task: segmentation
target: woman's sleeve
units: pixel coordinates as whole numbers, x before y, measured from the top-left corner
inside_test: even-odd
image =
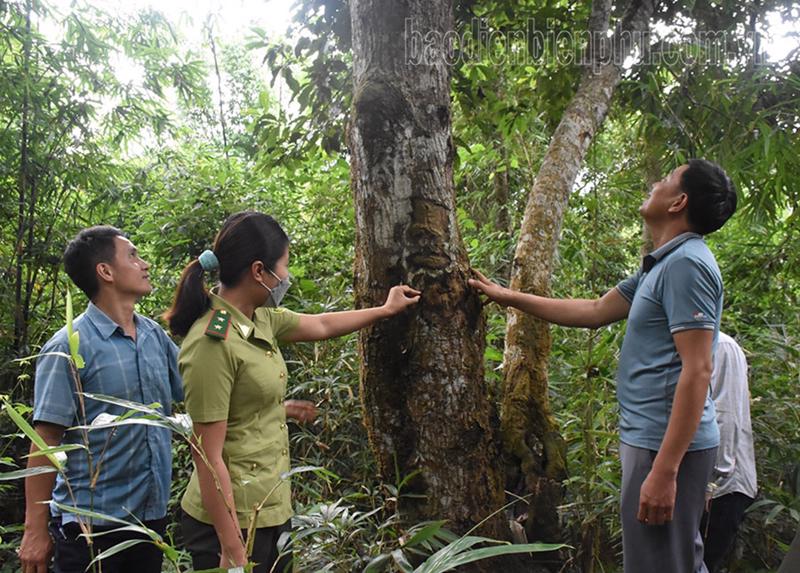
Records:
[[[182,349],[179,358],[179,367],[183,380],[186,410],[193,422],[209,423],[228,419],[230,399],[236,374],[236,363],[225,340],[204,336],[191,342]]]
[[[277,340],[285,339],[299,324],[301,314],[280,307],[267,309],[271,324],[273,334]]]

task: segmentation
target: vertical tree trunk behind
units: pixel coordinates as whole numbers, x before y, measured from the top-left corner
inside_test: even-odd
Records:
[[[348,140],[351,157],[351,183],[355,198],[356,230],[355,293],[358,307],[382,304],[390,287],[403,282],[423,291],[421,302],[412,310],[360,332],[361,388],[369,437],[383,475],[388,480],[409,478],[399,498],[401,512],[410,520],[448,518],[448,527],[462,533],[504,505],[503,479],[496,436],[496,414],[488,400],[483,366],[485,325],[478,296],[468,287],[469,263],[457,226],[453,179],[453,144],[451,139],[450,80],[441,38],[454,27],[450,0],[425,1],[356,0],[351,3],[354,63],[354,101]],[[408,42],[421,36],[406,35],[406,27],[439,36],[427,60],[416,64],[406,61]],[[489,520],[482,532],[497,537],[507,537],[507,523],[501,514]]]
[[[35,205],[35,197],[30,197],[31,181],[29,154],[30,74],[31,45],[32,41],[31,26],[32,5],[30,0],[25,3],[25,36],[23,40],[22,68],[25,80],[20,115],[19,170],[18,175],[18,207],[15,252],[14,287],[14,329],[13,350],[17,356],[27,354],[28,322],[29,309],[26,303],[25,288],[25,280],[24,273],[27,257],[32,246],[32,229],[27,227],[33,224],[32,218]],[[26,230],[28,230],[28,240],[26,244]]]
[[[499,167],[503,167],[501,171],[496,172],[493,182],[494,192],[491,199],[498,209],[496,218],[494,222],[494,228],[501,233],[513,234],[513,228],[510,214],[511,204],[511,198],[509,176],[509,169],[508,154],[505,142],[500,142],[497,146],[501,159]],[[508,280],[510,275],[511,261],[507,260],[496,270],[504,280]]]
[[[553,262],[568,198],[592,140],[607,114],[612,96],[621,76],[621,64],[631,51],[630,32],[646,32],[653,12],[653,2],[649,0],[632,0],[610,46],[602,40],[592,45],[592,58],[597,64],[594,69],[587,69],[552,138],[528,198],[511,272],[511,289],[549,296]],[[529,539],[552,541],[561,539],[557,508],[562,498],[561,482],[566,477],[565,444],[559,433],[549,405],[547,372],[551,341],[548,324],[515,310],[509,310],[506,335],[504,395],[502,407],[502,432],[504,449],[511,462],[509,485],[519,494],[534,494],[527,513],[526,530]],[[607,0],[595,0],[588,29],[601,32],[596,38],[603,38],[608,26],[611,3]]]

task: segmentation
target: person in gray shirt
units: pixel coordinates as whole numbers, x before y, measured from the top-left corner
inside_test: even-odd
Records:
[[[724,562],[734,543],[737,531],[744,518],[745,511],[753,502],[757,494],[757,481],[754,448],[750,414],[750,400],[748,386],[748,367],[744,353],[734,339],[720,331],[715,357],[711,383],[711,391],[715,406],[720,435],[720,444],[714,469],[715,481],[709,484],[707,509],[700,526],[704,541],[704,562],[711,573],[717,571]]]
[[[622,465],[621,510],[624,573],[693,573],[706,571],[699,527],[705,501],[705,488],[711,476],[720,437],[709,392],[713,352],[719,330],[723,293],[721,273],[703,237],[721,227],[736,210],[737,197],[732,182],[721,167],[704,159],[692,159],[655,184],[639,209],[656,248],[643,259],[641,269],[598,299],[555,299],[513,291],[496,284],[478,272],[469,284],[495,301],[559,325],[596,328],[628,318],[617,374],[617,395],[620,408],[620,453]]]

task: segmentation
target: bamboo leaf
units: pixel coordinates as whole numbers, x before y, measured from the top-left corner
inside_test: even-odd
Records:
[[[25,363],[42,356],[55,356],[62,357],[68,360],[72,357],[66,353],[56,351],[47,352],[31,355],[13,360],[12,363]]]
[[[468,563],[492,557],[511,554],[553,551],[567,546],[563,544],[547,544],[541,543],[519,544],[511,544],[477,536],[463,536],[440,550],[426,560],[414,573],[442,573]],[[502,543],[502,545],[471,550],[473,546],[480,543],[491,543],[495,544]]]
[[[136,418],[128,418],[126,419],[120,418],[108,423],[99,424],[79,425],[71,427],[70,429],[91,431],[108,429],[120,426],[131,425],[143,425],[163,428],[171,430],[175,428],[167,421],[143,417],[138,417]]]
[[[67,289],[66,292],[66,328],[68,339],[72,339],[71,338],[74,332],[73,327],[73,310],[71,294],[70,289]]]
[[[132,524],[113,529],[96,532],[89,534],[81,534],[80,537],[89,537],[93,538],[113,533],[128,531],[145,535],[153,541],[160,541],[162,540],[161,536],[154,531],[144,526]]]
[[[130,526],[131,524],[121,519],[94,511],[67,505],[54,501],[50,502],[57,508],[63,511],[77,515],[93,519],[102,520],[123,525],[124,526]]]
[[[79,332],[74,331],[73,324],[73,309],[70,289],[66,289],[66,324],[68,343],[71,357],[77,369],[82,369],[85,365],[83,358],[79,353],[80,338]]]
[[[73,360],[77,369],[81,369],[85,367],[85,363],[83,357],[79,354],[80,338],[80,332],[76,331],[70,337],[69,341],[70,353]]]
[[[8,481],[48,473],[56,472],[58,471],[55,467],[47,465],[49,466],[38,466],[7,472],[0,473],[0,481]]]
[[[46,450],[50,447],[43,439],[15,408],[8,402],[4,400],[4,406],[9,416],[20,429],[40,450]],[[45,454],[53,466],[59,471],[63,468],[59,459],[53,454]]]
[[[87,446],[83,444],[76,444],[64,444],[57,446],[37,450],[36,452],[30,453],[24,457],[28,458],[51,454],[54,454],[72,451],[80,449],[84,450],[88,450]]]
[[[456,556],[447,568],[437,570],[440,571],[448,571],[460,566],[476,561],[498,556],[522,553],[544,552],[555,551],[565,547],[565,544],[555,544],[533,543],[531,544],[512,544],[471,550]]]
[[[414,570],[412,566],[401,549],[397,549],[391,552],[391,556],[392,558],[403,573],[413,573]]]
[[[771,525],[775,520],[780,512],[787,508],[782,504],[778,503],[773,507],[767,515],[764,521],[765,525]]]
[[[319,466],[299,466],[294,468],[293,468],[287,472],[282,473],[280,476],[281,480],[285,480],[292,476],[296,474],[310,472],[317,472],[325,469]]]
[[[391,560],[391,555],[387,554],[381,554],[370,561],[367,565],[363,571],[363,573],[380,573],[386,570]]]
[[[85,392],[84,391],[83,396],[98,401],[103,402],[122,407],[128,410],[134,410],[155,416],[159,418],[166,419],[165,415],[156,409],[162,406],[158,402],[147,405],[111,396],[100,394]]]
[[[112,556],[133,546],[143,543],[154,543],[148,539],[130,539],[117,544],[102,552],[91,561],[90,565],[95,563],[101,560]]]
[[[434,537],[441,529],[446,522],[446,520],[440,520],[431,522],[419,531],[414,534],[407,542],[403,544],[406,547],[414,546],[422,543]]]

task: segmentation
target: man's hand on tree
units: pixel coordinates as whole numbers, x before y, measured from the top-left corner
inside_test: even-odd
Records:
[[[477,270],[472,269],[474,273],[478,278],[468,280],[468,284],[475,289],[486,296],[491,300],[503,306],[507,306],[508,295],[510,290],[498,284],[493,282]]]

